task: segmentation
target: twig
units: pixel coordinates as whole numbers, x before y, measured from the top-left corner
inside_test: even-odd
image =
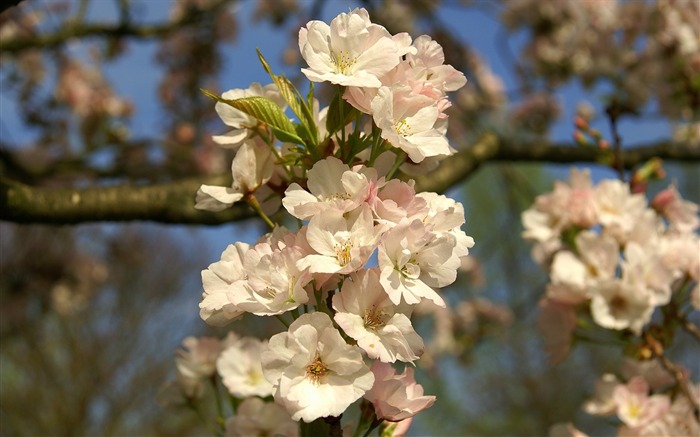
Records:
[[[694,415],[696,420],[700,420],[700,406],[691,392],[688,387],[688,383],[684,374],[674,363],[670,361],[666,355],[662,344],[648,333],[645,333],[644,338],[654,355],[665,369],[672,375],[679,389],[688,400],[692,406]]]

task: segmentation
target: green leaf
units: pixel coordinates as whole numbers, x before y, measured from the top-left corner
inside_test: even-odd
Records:
[[[273,132],[276,138],[284,142],[289,142],[299,144],[305,144],[304,140],[294,133],[282,130],[276,128],[271,126]]]
[[[299,135],[306,140],[306,144],[315,147],[318,143],[318,132],[313,115],[312,106],[309,106],[295,86],[284,76],[275,75],[271,70],[269,65],[260,51],[256,49],[259,59],[265,70],[270,76],[278,89],[281,95],[297,117],[303,128],[304,129],[298,130]]]
[[[294,125],[287,117],[279,106],[271,100],[265,97],[259,96],[254,96],[235,99],[225,99],[203,89],[201,91],[209,97],[219,102],[224,103],[247,114],[268,125],[280,140],[294,142],[299,144],[303,144],[303,140],[296,134],[296,129]]]

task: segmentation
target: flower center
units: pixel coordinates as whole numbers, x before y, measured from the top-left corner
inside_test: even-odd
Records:
[[[335,66],[335,73],[347,75],[352,72],[350,71],[356,62],[356,58],[351,57],[348,51],[342,51],[338,53],[331,51],[330,58],[331,63]]]
[[[410,123],[406,119],[402,119],[397,122],[394,123],[394,126],[398,135],[404,136],[408,136],[412,134],[412,131]]]
[[[296,286],[296,277],[293,275],[289,277],[288,288],[288,295],[287,302],[289,303],[293,303],[295,302],[294,297],[294,290]]]
[[[319,384],[322,378],[328,373],[328,369],[322,361],[319,354],[317,354],[313,362],[306,366],[306,378],[310,379],[314,384]]]
[[[627,310],[628,306],[628,302],[623,296],[617,295],[612,298],[609,303],[610,307],[615,314],[619,314]]]
[[[332,200],[347,200],[351,198],[350,194],[346,192],[345,193],[341,193],[338,192],[334,193],[330,196],[331,201]]]
[[[352,241],[347,241],[342,244],[336,244],[335,246],[336,256],[338,260],[339,265],[342,267],[346,266],[352,259],[351,250],[353,246]]]
[[[254,370],[252,370],[248,372],[248,382],[252,385],[259,385],[265,381],[264,377],[263,377],[262,373],[259,372]]]
[[[273,289],[274,288],[268,286],[264,290],[263,289],[261,294],[270,298],[274,298],[276,296],[277,292],[277,290]]]
[[[415,258],[411,257],[399,270],[402,275],[403,276],[409,279],[418,279],[420,275],[420,268]]]
[[[386,315],[383,311],[379,310],[373,305],[372,308],[365,311],[364,318],[364,324],[365,328],[373,330],[385,326],[385,317]]]

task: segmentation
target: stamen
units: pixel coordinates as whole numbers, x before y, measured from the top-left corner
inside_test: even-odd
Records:
[[[377,311],[376,307],[374,305],[372,308],[365,311],[364,318],[364,326],[368,329],[375,330],[382,327],[386,325],[385,318],[386,314],[381,310]]]
[[[330,61],[335,67],[336,73],[341,74],[347,75],[352,72],[350,71],[356,62],[356,58],[351,58],[350,54],[346,51],[342,51],[338,53],[331,51]]]
[[[394,126],[398,134],[402,136],[408,136],[412,134],[412,130],[410,124],[406,119],[402,119],[397,122],[394,123]]]
[[[313,362],[309,364],[306,368],[306,378],[310,379],[314,384],[319,384],[323,377],[328,373],[328,369],[322,361],[319,354],[317,354]]]
[[[336,256],[338,260],[339,266],[343,267],[349,263],[352,259],[351,250],[353,246],[352,241],[347,241],[342,244],[336,244],[335,246]]]

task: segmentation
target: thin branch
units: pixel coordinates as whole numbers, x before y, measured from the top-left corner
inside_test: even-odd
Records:
[[[700,328],[685,317],[680,318],[681,326],[687,333],[688,333],[693,336],[696,340],[700,341]]]
[[[230,183],[230,176],[223,176],[207,179],[189,179],[156,185],[123,185],[83,188],[54,188],[32,187],[5,179],[0,179],[0,219],[20,223],[67,224],[107,221],[130,221],[143,220],[174,224],[193,224],[214,225],[254,217],[253,213],[246,204],[236,204],[233,208],[217,213],[202,212],[194,209],[194,198],[197,190],[201,184],[226,185]],[[466,149],[443,161],[437,169],[429,174],[416,178],[416,190],[442,192],[472,176],[482,164],[490,162],[506,162],[595,163],[598,157],[597,149],[544,142],[518,144],[500,139],[494,134],[486,134]],[[621,151],[621,157],[624,168],[630,168],[656,156],[664,159],[691,162],[700,162],[700,149],[682,146],[668,142],[660,142]]]
[[[692,407],[694,416],[696,420],[700,419],[700,407],[692,392],[690,391],[687,378],[683,371],[667,357],[663,346],[660,342],[647,332],[644,335],[644,339],[646,343],[650,348],[654,355],[659,361],[663,368],[671,374],[675,380],[678,388],[688,400]]]
[[[63,44],[70,40],[94,36],[113,37],[128,37],[142,39],[155,38],[163,36],[178,30],[185,26],[198,22],[202,17],[230,2],[230,0],[220,0],[203,9],[193,9],[189,13],[183,14],[182,18],[171,22],[151,25],[136,25],[129,23],[91,23],[85,24],[77,22],[73,23],[66,22],[64,26],[54,33],[11,39],[4,39],[0,44],[0,50],[3,54],[21,52],[28,49],[39,48],[43,49],[52,48]]]

